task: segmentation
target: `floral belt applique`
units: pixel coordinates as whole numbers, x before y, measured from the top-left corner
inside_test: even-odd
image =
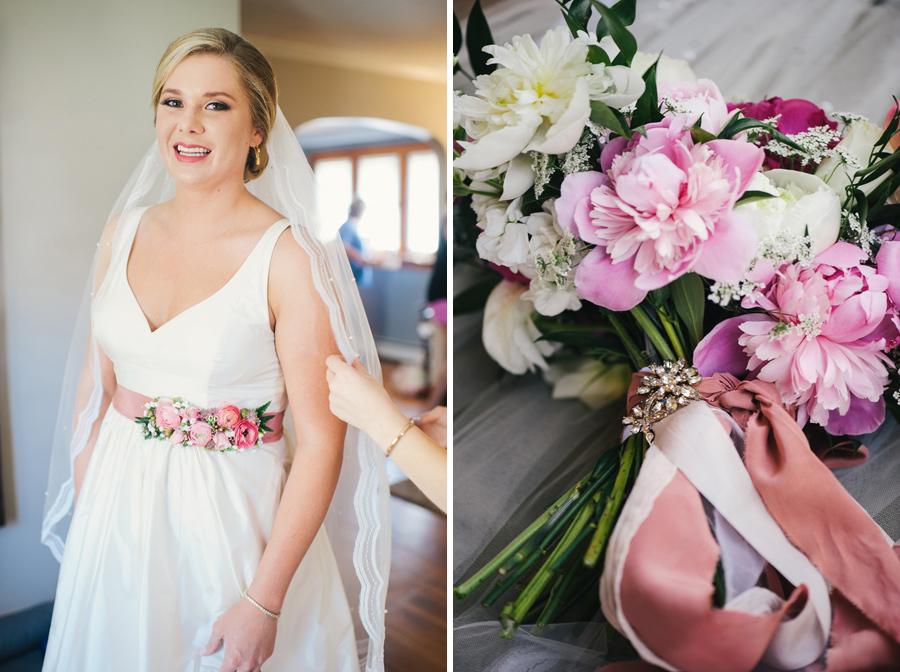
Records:
[[[264,414],[271,401],[253,409],[241,408],[224,402],[215,408],[201,408],[184,401],[181,397],[168,398],[162,397],[150,398],[120,386],[114,395],[113,404],[124,416],[134,418],[136,423],[142,426],[144,438],[167,441],[174,445],[202,447],[207,450],[221,452],[246,450],[259,447],[262,443],[277,442],[283,435],[283,412]]]

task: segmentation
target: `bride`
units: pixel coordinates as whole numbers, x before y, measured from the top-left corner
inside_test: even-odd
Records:
[[[252,45],[226,29],[209,29],[189,33],[172,43],[158,65],[153,93],[157,140],[120,199],[98,245],[84,348],[67,378],[53,458],[42,538],[62,561],[44,670],[255,670],[356,671],[361,653],[367,670],[382,670],[383,615],[390,539],[384,469],[377,447],[329,413],[325,358],[335,354],[378,362],[341,245],[321,234],[313,217],[312,173],[276,103],[275,79],[270,65]],[[281,424],[294,425],[295,450]]]

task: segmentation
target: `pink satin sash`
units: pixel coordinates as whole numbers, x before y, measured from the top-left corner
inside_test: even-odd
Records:
[[[867,672],[900,669],[900,546],[892,547],[878,527],[815,454],[791,413],[782,406],[776,386],[760,381],[741,382],[729,374],[717,374],[700,382],[701,397],[708,403],[729,413],[745,431],[744,464],[768,511],[794,545],[803,552],[832,585],[832,639],[826,656],[827,672]],[[775,613],[759,616],[712,607],[712,579],[719,554],[696,490],[679,471],[657,500],[629,547],[621,582],[622,608],[633,628],[661,659],[688,672],[751,671],[763,655],[779,621],[796,612],[806,599],[806,586],[796,586],[782,609]],[[660,669],[643,662],[606,667],[617,672]],[[633,383],[628,406],[636,402]]]
[[[135,418],[143,416],[145,412],[145,404],[153,400],[152,398],[118,385],[112,399],[112,404],[116,411],[128,418]],[[265,413],[266,417],[270,416],[266,423],[271,431],[265,433],[262,439],[263,443],[270,443],[280,440],[283,435],[283,429],[284,411]]]

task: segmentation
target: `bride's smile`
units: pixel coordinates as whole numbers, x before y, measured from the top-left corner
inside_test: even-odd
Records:
[[[166,168],[179,186],[215,188],[224,182],[243,181],[245,165],[262,138],[252,123],[249,103],[240,86],[233,68],[225,58],[212,54],[196,54],[184,59],[175,69],[164,85],[156,113],[158,143]]]

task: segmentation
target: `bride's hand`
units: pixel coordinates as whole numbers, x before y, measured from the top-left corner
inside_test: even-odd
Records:
[[[207,644],[200,652],[202,656],[213,655],[224,643],[225,651],[222,665],[218,672],[256,672],[273,653],[276,635],[277,620],[265,614],[246,600],[241,599],[214,623],[211,636]]]

